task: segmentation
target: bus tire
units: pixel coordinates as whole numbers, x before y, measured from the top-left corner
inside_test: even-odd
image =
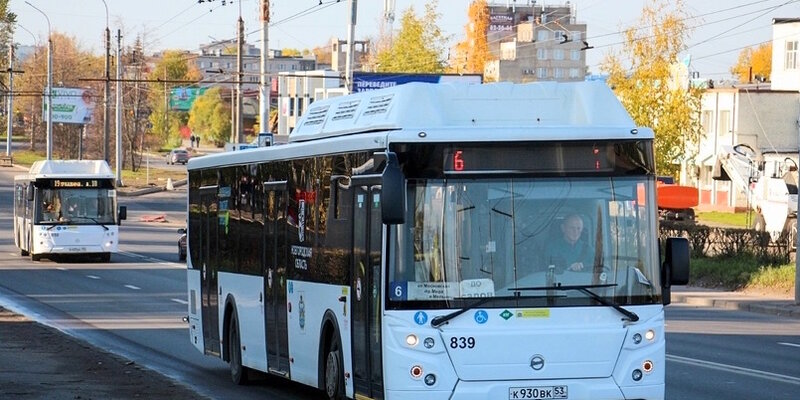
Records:
[[[241,344],[240,340],[238,322],[237,317],[233,316],[230,319],[230,325],[228,331],[228,350],[230,357],[230,363],[229,361],[232,381],[238,385],[245,385],[248,381],[248,376],[246,368],[242,364]]]
[[[22,249],[22,244],[20,239],[18,237],[17,239],[18,244],[19,242],[20,248],[20,252],[21,256],[27,256],[29,255],[29,251],[24,249]],[[28,243],[28,249],[30,249],[30,240]]]
[[[42,256],[40,254],[36,254],[32,253],[30,254],[32,262],[33,261],[40,261]]]
[[[342,355],[340,340],[338,335],[334,335],[326,353],[324,372],[325,376],[324,375],[325,390],[327,398],[331,400],[336,400],[344,398],[344,379]]]

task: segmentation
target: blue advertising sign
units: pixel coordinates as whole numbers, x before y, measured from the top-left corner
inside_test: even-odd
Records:
[[[379,73],[357,72],[353,71],[353,92],[360,92],[380,89],[412,82],[437,83],[455,82],[481,84],[482,82],[482,75],[478,74],[417,74],[395,73]]]

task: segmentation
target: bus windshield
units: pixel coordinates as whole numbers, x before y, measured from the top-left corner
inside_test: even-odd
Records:
[[[475,297],[498,297],[485,307],[519,306],[522,298],[531,306],[542,305],[597,305],[597,301],[579,292],[545,290],[555,286],[590,285],[598,289],[591,289],[610,303],[622,305],[661,303],[660,281],[656,231],[653,177],[605,177],[454,179],[411,180],[409,188],[407,223],[395,227],[389,276],[391,308],[451,308],[463,306]]]
[[[97,188],[77,188],[75,189],[41,189],[39,198],[41,207],[37,207],[36,214],[36,223],[49,224],[65,223],[74,224],[115,224],[114,208],[115,193],[113,189]]]

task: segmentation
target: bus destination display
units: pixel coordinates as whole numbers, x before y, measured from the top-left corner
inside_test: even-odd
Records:
[[[444,171],[451,173],[488,172],[527,172],[550,173],[585,172],[608,172],[614,170],[614,146],[606,144],[566,145],[554,143],[520,147],[499,148],[494,146],[480,147],[456,147],[444,149]]]

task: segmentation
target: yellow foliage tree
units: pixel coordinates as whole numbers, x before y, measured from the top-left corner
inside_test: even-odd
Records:
[[[737,77],[740,82],[750,82],[754,79],[762,78],[762,80],[768,80],[771,74],[772,50],[772,43],[768,42],[760,45],[756,47],[743,49],[740,53],[736,64],[731,69],[731,73]]]
[[[487,39],[487,33],[489,22],[488,5],[487,0],[474,0],[470,5],[468,11],[468,22],[465,28],[465,39],[456,45],[457,58],[454,63],[455,72],[466,73],[479,73],[483,75],[485,64],[492,59]]]
[[[690,160],[693,156],[689,145],[695,143],[701,131],[701,126],[698,115],[702,90],[682,82],[676,82],[672,77],[672,70],[678,62],[680,52],[684,50],[689,31],[683,0],[678,0],[671,4],[666,0],[652,0],[644,7],[640,20],[632,27],[624,31],[625,40],[620,54],[610,54],[603,61],[601,69],[609,74],[608,83],[613,89],[637,125],[650,127],[654,130],[656,166],[659,174],[677,176],[681,162]]]

